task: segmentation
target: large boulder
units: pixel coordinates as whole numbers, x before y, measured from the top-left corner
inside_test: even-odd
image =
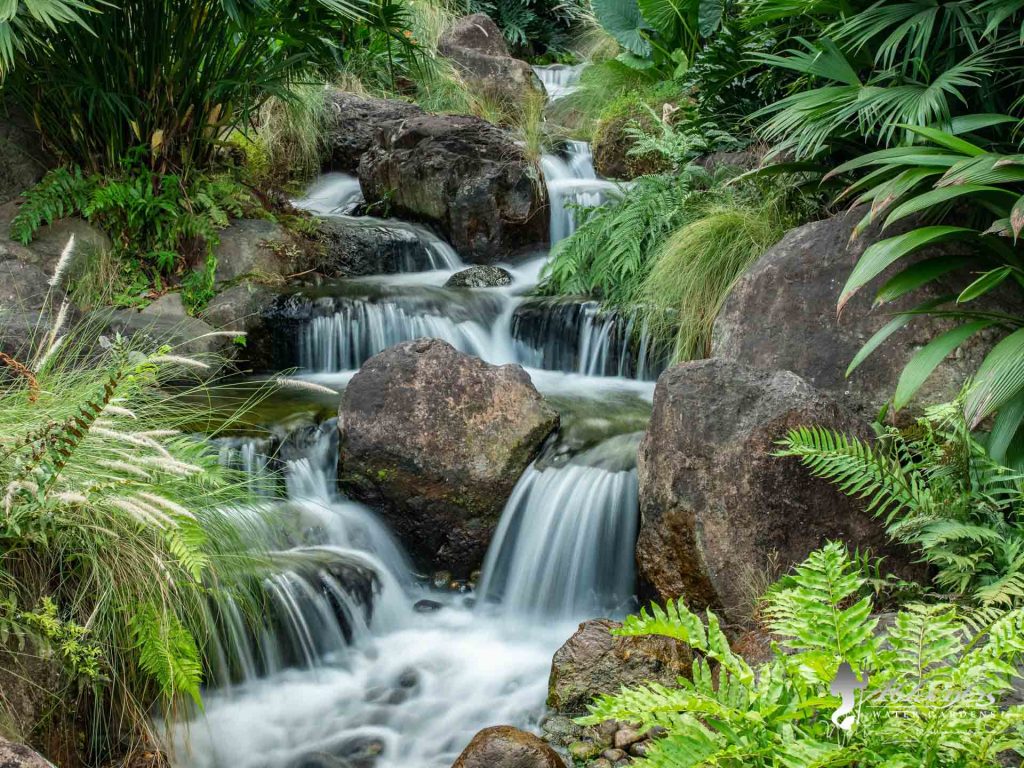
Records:
[[[762,256],[734,286],[716,322],[712,339],[712,356],[726,358],[762,368],[788,370],[870,417],[893,395],[903,367],[919,348],[954,324],[950,320],[921,316],[893,335],[847,378],[844,372],[864,343],[897,312],[946,294],[956,295],[965,285],[944,279],[896,302],[872,309],[875,292],[899,267],[892,268],[862,290],[846,305],[841,316],[837,316],[837,302],[850,272],[866,248],[881,237],[875,227],[851,241],[851,233],[865,210],[857,210],[795,228]],[[953,399],[968,376],[977,368],[994,339],[994,332],[978,334],[942,363],[917,394],[916,403],[944,402]],[[919,258],[937,255],[933,251],[923,253]],[[884,235],[898,234],[901,229],[895,228]]]
[[[39,754],[27,746],[0,737],[0,765],[4,768],[53,768],[53,765]]]
[[[0,258],[16,259],[38,267],[51,276],[72,236],[75,242],[66,274],[72,280],[77,272],[95,252],[109,251],[112,246],[110,239],[102,230],[77,217],[68,217],[43,226],[35,233],[30,244],[24,245],[10,236],[10,226],[19,209],[18,203],[10,202],[0,206]]]
[[[476,734],[470,743],[453,764],[452,768],[566,768],[566,764],[554,749],[534,735],[510,726],[502,725],[487,728]]]
[[[426,115],[415,116],[381,132],[378,144],[363,155],[359,168],[359,179],[367,202],[384,201],[394,215],[432,223],[464,260],[476,263],[491,263],[503,260],[520,251],[545,244],[548,236],[547,212],[539,171],[507,132],[477,117]]]
[[[0,351],[26,364],[32,359],[60,316],[65,328],[70,327],[78,318],[78,310],[69,304],[61,311],[64,293],[50,287],[48,274],[36,265],[0,255]]]
[[[512,57],[500,29],[490,17],[483,13],[477,13],[458,19],[441,37],[438,44],[438,51],[454,63],[458,72],[473,90],[484,93],[514,109],[516,105],[529,98],[544,98],[543,85],[531,67],[525,62]]]
[[[280,277],[305,269],[305,251],[297,246],[291,235],[278,223],[261,219],[240,219],[234,221],[218,234],[220,241],[215,250],[217,261],[215,277],[218,282],[234,281],[247,276]]]
[[[438,266],[438,249],[443,246],[437,238],[406,224],[365,217],[332,216],[324,219],[318,224],[317,238],[322,247],[316,266],[319,273],[330,278],[353,277],[425,270]]]
[[[25,117],[16,113],[8,112],[0,116],[0,203],[12,200],[39,181],[47,170],[53,167],[55,163],[51,155],[44,150],[39,134]]]
[[[693,652],[686,644],[665,637],[614,637],[610,631],[623,625],[608,619],[595,619],[580,624],[578,630],[554,655],[549,681],[548,706],[563,715],[581,716],[587,714],[587,707],[596,695],[618,693],[621,687],[653,682],[668,686],[676,686],[678,678],[692,675]]]
[[[544,402],[521,366],[494,366],[457,351],[450,345],[434,338],[397,344],[369,360],[352,379],[345,392],[340,408],[340,482],[347,495],[376,507],[420,564],[465,576],[480,565],[502,509],[518,479],[558,423],[558,414]]]
[[[215,373],[219,362],[233,354],[231,334],[218,332],[208,324],[197,318],[178,315],[174,313],[158,314],[145,313],[131,309],[112,310],[108,309],[99,309],[90,314],[90,321],[100,323],[108,333],[118,333],[127,338],[136,338],[146,341],[149,346],[155,349],[159,345],[166,344],[172,346],[174,354],[193,357],[211,365],[210,373]]]
[[[886,566],[910,576],[905,553],[891,546],[881,525],[855,500],[846,497],[826,481],[814,478],[795,458],[776,458],[777,442],[792,428],[803,425],[820,425],[864,436],[865,424],[829,396],[788,371],[768,372],[731,361],[713,359],[682,364],[666,371],[657,381],[650,427],[641,444],[638,461],[641,519],[637,548],[638,575],[660,601],[683,596],[694,607],[711,606],[737,625],[750,619],[756,597],[750,585],[769,582],[775,569],[786,569],[829,540],[840,539],[852,547],[886,556]]]
[[[380,132],[394,127],[406,119],[424,114],[420,108],[408,102],[359,96],[339,90],[330,90],[327,95],[327,114],[326,123],[327,167],[333,170],[355,174],[363,154],[376,144]]]

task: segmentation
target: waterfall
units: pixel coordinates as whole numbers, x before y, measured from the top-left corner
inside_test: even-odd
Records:
[[[571,235],[575,231],[577,224],[574,206],[596,207],[621,197],[621,185],[598,178],[593,166],[593,161],[589,144],[577,141],[567,141],[564,146],[565,156],[545,154],[540,160],[551,210],[550,225],[550,239],[552,246]]]
[[[639,433],[614,437],[570,459],[563,467],[531,465],[520,479],[504,511],[486,559],[480,592],[483,600],[500,602],[503,609],[514,614],[575,619],[622,613],[634,595],[634,550],[638,517],[638,486],[635,465]]]
[[[331,172],[322,175],[311,185],[304,196],[293,201],[295,206],[307,210],[316,215],[347,214],[363,202],[363,198],[359,180],[347,174],[336,172]]]
[[[551,100],[556,100],[570,94],[577,88],[584,65],[562,65],[534,66],[533,69],[543,85],[546,93]]]

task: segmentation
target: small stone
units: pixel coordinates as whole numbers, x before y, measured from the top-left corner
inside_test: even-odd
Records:
[[[630,766],[632,761],[628,758],[623,758],[613,764],[615,768],[622,768],[625,766]]]
[[[588,768],[613,768],[613,763],[605,758],[600,758],[588,764]]]
[[[491,265],[475,265],[451,276],[445,284],[446,288],[479,288],[505,286],[512,284],[512,276],[507,270]]]
[[[440,610],[443,606],[440,602],[433,600],[423,599],[418,601],[414,605],[414,610],[419,613],[431,613]]]
[[[407,669],[400,674],[397,680],[398,685],[403,688],[412,688],[418,685],[419,681],[419,674],[414,669]]]
[[[629,747],[629,754],[635,757],[646,757],[650,750],[650,742],[646,740],[645,741],[641,741],[634,744]]]
[[[438,589],[447,589],[452,579],[452,575],[450,571],[439,571],[434,574],[432,580],[433,586]]]
[[[614,720],[606,720],[596,725],[586,728],[584,732],[586,737],[600,744],[604,747],[612,747],[615,732],[619,729],[619,723]]]
[[[662,726],[653,726],[646,732],[646,737],[650,739],[660,739],[668,736],[668,729]]]
[[[601,753],[601,745],[589,740],[581,740],[573,743],[569,745],[568,750],[571,756],[577,760],[587,760],[596,756]]]
[[[622,728],[615,733],[613,741],[613,746],[618,749],[626,749],[633,744],[644,739],[643,735],[638,730],[631,728]]]
[[[603,757],[614,763],[626,757],[626,752],[621,749],[617,749],[616,748],[605,750],[602,754]]]
[[[143,314],[152,315],[161,315],[182,318],[186,317],[187,313],[180,293],[175,292],[173,293],[167,293],[151,302],[148,306],[141,310]]]

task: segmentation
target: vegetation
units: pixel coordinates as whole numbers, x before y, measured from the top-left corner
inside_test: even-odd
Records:
[[[883,631],[872,614],[872,598],[865,593],[866,581],[840,543],[833,543],[814,553],[766,595],[764,607],[768,627],[778,639],[772,660],[754,669],[734,652],[711,611],[706,622],[678,602],[631,617],[614,633],[623,636],[663,636],[685,642],[697,652],[691,681],[681,679],[678,689],[650,683],[599,698],[581,723],[594,724],[610,719],[667,729],[666,738],[655,740],[641,764],[650,767],[743,765],[752,767],[797,766],[998,766],[1004,753],[1024,750],[1022,706],[1001,707],[1000,702],[1009,693],[1024,651],[1024,613],[1019,609],[992,617],[965,614],[951,606],[910,604],[898,612],[891,626]],[[852,712],[837,719],[830,716],[842,703],[832,683],[843,664],[860,681]]]

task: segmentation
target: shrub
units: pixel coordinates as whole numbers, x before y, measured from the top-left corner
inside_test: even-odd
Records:
[[[908,429],[884,428],[874,444],[820,427],[806,427],[789,432],[780,455],[795,456],[816,476],[827,479],[845,493],[865,500],[869,509],[884,520],[890,536],[921,551],[922,559],[935,569],[935,581],[943,590],[955,592],[983,605],[1024,605],[1024,480],[1021,475],[997,463],[970,432],[960,403],[932,407]]]
[[[927,766],[937,768],[998,765],[1007,751],[1024,752],[1024,706],[1001,707],[1002,700],[1012,689],[1024,651],[1024,610],[1012,611],[982,624],[946,605],[910,605],[898,612],[891,627],[882,631],[872,613],[872,598],[864,595],[865,580],[841,545],[836,542],[813,554],[765,597],[768,629],[777,637],[773,660],[754,669],[732,651],[714,613],[707,614],[707,624],[678,602],[630,618],[614,633],[623,636],[661,635],[685,642],[698,651],[691,680],[681,679],[677,689],[651,683],[599,698],[581,723],[596,724],[609,719],[665,728],[668,735],[654,741],[640,764],[653,768],[743,765],[747,768],[834,766]],[[854,690],[852,708],[839,709],[843,702],[833,681],[843,672]]]

